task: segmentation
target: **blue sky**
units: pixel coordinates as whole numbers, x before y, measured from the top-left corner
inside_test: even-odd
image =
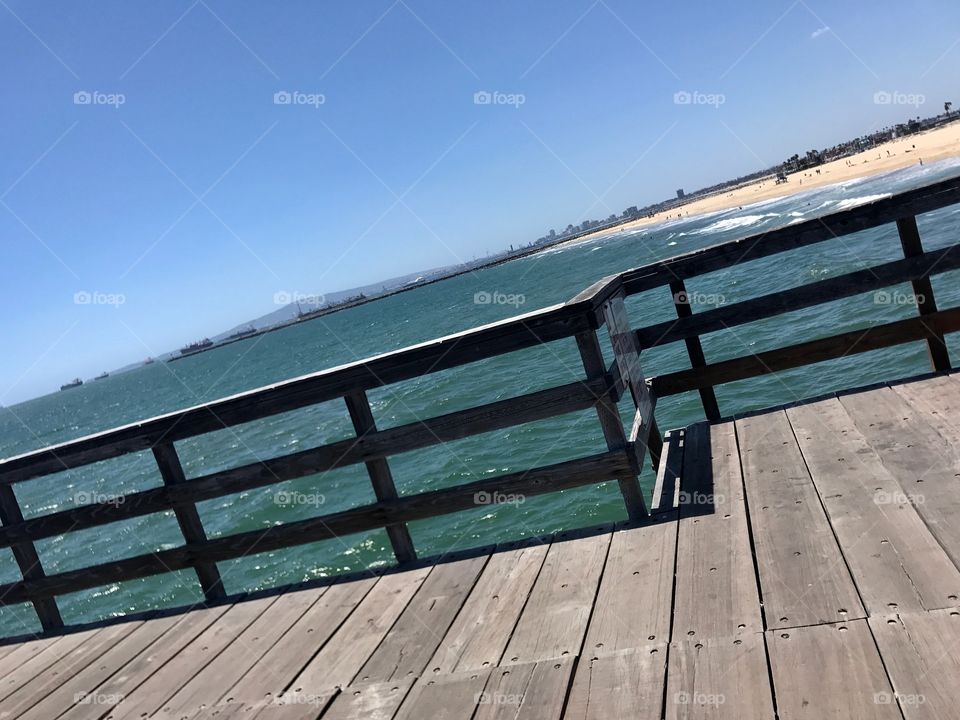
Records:
[[[0,88],[6,101],[0,123],[0,229],[4,351],[0,355],[0,402],[7,404],[50,391],[74,375],[88,376],[220,331],[273,309],[276,291],[330,292],[433,266],[454,263],[539,237],[548,230],[666,198],[678,188],[695,189],[911,116],[936,114],[945,100],[960,101],[954,70],[960,57],[960,8],[955,1],[849,2],[632,3],[621,0],[490,1],[385,0],[262,3],[216,0],[61,2],[2,0],[0,4]],[[928,102],[917,110],[872,102],[881,90],[925,95]],[[674,95],[681,91],[724,95],[720,106],[675,104]],[[483,91],[522,96],[522,104],[477,104],[473,95]],[[75,303],[77,292],[124,296],[122,306]],[[275,104],[277,92],[299,93],[295,103]]]

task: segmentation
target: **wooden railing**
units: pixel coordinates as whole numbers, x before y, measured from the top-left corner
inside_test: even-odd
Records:
[[[951,367],[943,335],[960,330],[960,308],[938,310],[929,277],[960,267],[960,251],[957,246],[923,252],[914,216],[960,202],[960,179],[951,179],[883,200],[741,240],[723,243],[605,278],[567,302],[510,319],[0,461],[0,547],[11,547],[23,580],[0,586],[0,605],[32,603],[45,631],[64,625],[55,597],[98,586],[192,568],[208,602],[225,596],[217,562],[384,527],[399,564],[417,559],[407,522],[475,508],[477,494],[531,496],[604,481],[617,481],[630,519],[640,519],[647,511],[638,478],[647,456],[656,469],[663,443],[654,415],[656,398],[697,389],[708,420],[720,419],[715,385],[856,353],[914,341],[926,342],[935,371]],[[607,447],[606,452],[433,491],[398,496],[387,458],[458,439],[591,408],[595,410]],[[366,393],[372,389],[546,343],[575,340],[585,377],[570,383],[388,429],[378,429]],[[897,223],[905,259],[694,314],[682,298],[688,279],[888,223]],[[700,335],[909,281],[921,300],[915,317],[756,354],[710,363],[701,346]],[[295,453],[186,479],[175,445],[177,441],[342,397],[357,436]],[[359,463],[365,465],[377,499],[373,503],[265,529],[208,539],[196,507],[199,502]],[[117,498],[24,519],[12,488],[16,483],[144,450],[152,451],[164,484]],[[49,575],[45,572],[34,543],[45,538],[173,510],[185,540],[182,546]],[[667,287],[674,300],[677,319],[632,330],[624,301],[629,295]],[[639,362],[642,350],[683,340],[692,368],[648,378]],[[618,402],[629,392],[635,415],[629,431],[622,425]],[[606,325],[615,361],[606,367],[598,330]]]

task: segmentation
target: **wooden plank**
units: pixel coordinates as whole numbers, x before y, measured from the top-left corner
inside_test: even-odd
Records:
[[[170,661],[154,673],[128,697],[122,688],[118,694],[123,695],[123,699],[109,715],[110,720],[126,720],[150,715],[158,710],[196,675],[221,653],[275,601],[275,597],[237,603],[216,620]]]
[[[195,504],[178,498],[171,505],[185,541],[188,545],[202,543],[207,540],[200,516]],[[186,478],[179,457],[172,443],[160,443],[151,448],[165,486],[177,486],[186,483]],[[214,563],[198,562],[194,567],[204,595],[208,602],[219,600],[226,596],[219,571]]]
[[[303,451],[227,469],[191,479],[175,488],[159,487],[125,495],[122,503],[115,501],[81,506],[37,517],[0,529],[0,548],[20,540],[36,540],[167,510],[175,499],[195,503],[376,459],[392,454],[420,449],[482,433],[548,418],[593,407],[599,397],[616,390],[609,390],[614,383],[608,372],[601,377],[580,381],[366,434],[361,438],[350,438]]]
[[[892,607],[909,612],[951,606],[956,602],[947,598],[960,596],[960,573],[932,535],[903,491],[896,477],[889,473],[836,398],[787,408],[787,413],[804,457],[867,611],[872,615],[886,613]]]
[[[669,640],[678,525],[676,514],[660,514],[634,527],[626,526],[614,532],[584,645],[584,654],[600,655],[660,642]]]
[[[431,568],[420,568],[404,572],[382,576],[347,620],[301,671],[290,686],[288,692],[310,693],[335,687],[344,687],[350,684],[368,659],[373,653],[431,572]]]
[[[732,421],[715,425],[702,423],[686,428],[680,498],[674,618],[674,637],[718,638],[762,631],[759,598],[750,545],[748,523],[734,427]]]
[[[391,720],[406,697],[413,683],[412,679],[397,682],[364,684],[353,685],[346,688],[337,696],[332,705],[322,716],[323,720]]]
[[[618,405],[611,396],[605,395],[598,398],[596,410],[608,451],[626,450],[628,442],[619,413]],[[606,372],[602,353],[596,332],[592,330],[577,335],[576,339],[582,363],[588,379],[596,379]],[[636,469],[617,478],[621,494],[623,496],[628,516],[633,519],[641,517],[645,514],[643,495],[636,474]],[[615,361],[621,377],[625,382],[629,382],[619,361]]]
[[[861,619],[848,622],[767,632],[770,661],[779,714],[781,720],[795,720],[805,718],[812,720],[899,720],[901,716],[896,702],[882,701],[891,696],[891,688],[867,622]]]
[[[785,290],[780,290],[743,301],[725,305],[691,315],[679,321],[666,321],[636,330],[638,341],[643,349],[655,347],[818,305],[878,290],[901,283],[960,268],[960,246],[955,245],[918,256],[889,262]]]
[[[763,639],[761,633],[747,632],[736,638],[705,638],[698,640],[685,640],[671,644],[670,648],[666,695],[666,720],[751,720],[756,719],[771,720],[775,718]]]
[[[360,671],[358,677],[361,682],[386,682],[408,677],[417,677],[422,674],[475,584],[488,559],[487,554],[453,562],[446,562],[435,566],[382,642]]]
[[[519,543],[512,547],[500,550],[492,555],[460,612],[426,667],[429,674],[446,674],[489,668],[498,664],[545,559],[549,546],[544,544]]]
[[[223,701],[252,706],[270,702],[282,694],[319,648],[323,647],[376,583],[376,576],[330,586],[275,644],[224,694]]]
[[[955,375],[941,375],[922,380],[892,384],[891,389],[913,408],[923,420],[953,445],[960,443],[960,379]]]
[[[161,574],[190,567],[199,561],[216,562],[364,531],[399,522],[404,522],[476,508],[476,494],[483,491],[495,496],[521,493],[527,497],[614,479],[632,473],[631,465],[624,451],[613,451],[524,471],[515,472],[449,488],[401,497],[393,501],[380,502],[331,514],[209,540],[201,544],[164,550],[49,576],[35,581],[24,581],[0,585],[0,604],[14,604],[38,596],[61,594],[115,582]]]
[[[681,322],[685,319],[690,318],[693,314],[685,284],[682,279],[676,279],[670,282],[669,288],[673,298],[676,313]],[[719,421],[721,416],[715,393],[713,387],[703,387],[698,390],[706,418],[713,422]],[[706,367],[707,363],[699,336],[687,336],[684,340],[691,366],[693,369]],[[637,336],[639,346],[644,347],[639,341],[640,336],[638,332]]]
[[[42,579],[46,576],[34,544],[28,541],[11,544],[10,548],[24,581]],[[32,604],[44,631],[52,631],[63,627],[63,622],[55,598],[34,598]],[[5,527],[23,522],[23,516],[13,488],[7,485],[0,487],[0,524]]]
[[[922,317],[910,318],[843,333],[828,337],[711,364],[701,369],[682,370],[655,377],[651,382],[655,396],[663,397],[701,388],[735,381],[911,342],[931,339],[943,334],[960,331],[960,308],[952,308]]]
[[[493,323],[256,389],[6,459],[0,461],[0,483],[7,484],[149,448],[161,440],[170,442],[331,400],[358,389],[367,390],[569,337],[591,327],[587,304],[566,305],[559,304]]]
[[[65,709],[90,698],[90,702],[97,701],[96,696],[90,697],[90,693],[157,641],[171,641],[170,637],[165,637],[166,633],[183,621],[184,616],[170,616],[153,619],[142,623],[99,658],[67,681],[59,681],[56,688],[49,692],[37,703],[26,712],[19,716],[18,720],[48,720],[59,716]]]
[[[325,588],[287,593],[275,598],[253,622],[239,633],[227,647],[184,685],[169,699],[163,703],[160,712],[171,717],[186,716],[200,708],[212,706],[223,697],[231,686],[251,669],[318,599],[325,592]]]
[[[682,472],[684,431],[679,429],[668,431],[664,436],[664,445],[666,449],[662,460],[658,468],[655,485],[652,496],[650,514],[675,511],[679,505],[680,479]]]
[[[345,400],[351,420],[358,438],[377,431],[376,423],[365,391],[359,390],[346,395]],[[375,458],[365,463],[376,497],[380,501],[395,499],[398,495],[387,458]],[[416,559],[416,553],[407,525],[400,523],[386,526],[386,531],[398,563],[406,563]]]
[[[565,720],[608,720],[614,718],[630,718],[634,720],[660,720],[664,696],[667,652],[665,644],[659,646],[625,650],[601,656],[581,659],[575,674],[565,715]]]
[[[490,671],[485,670],[436,677],[416,684],[408,695],[395,716],[396,720],[460,720],[471,718],[486,684]]]
[[[628,295],[663,286],[675,279],[684,279],[833,239],[840,236],[891,223],[904,216],[921,214],[960,202],[960,180],[952,178],[852,208],[839,211],[747,237],[701,248],[622,273],[620,277],[623,289]]]
[[[906,720],[951,720],[957,716],[957,709],[960,705],[960,685],[956,682],[960,674],[960,610],[937,610],[926,613],[909,613],[871,618],[869,622],[892,683],[893,694],[889,690],[879,699],[894,707],[899,704]]]
[[[560,720],[564,707],[574,665],[574,658],[564,658],[494,669],[480,697],[473,720]]]
[[[744,480],[750,511],[752,534],[762,594],[767,628],[783,628],[865,617],[865,612],[787,418],[783,410],[737,419],[736,424]]]
[[[98,720],[127,697],[139,689],[142,684],[206,631],[228,610],[228,605],[197,610],[184,614],[176,626],[176,631],[165,637],[163,642],[155,643],[122,667],[121,670],[99,685],[85,688],[86,695],[95,698],[96,702],[78,702],[84,698],[77,697],[76,702],[57,720]]]
[[[0,700],[9,696],[17,690],[45,672],[63,658],[85,643],[94,642],[98,633],[102,632],[103,628],[99,628],[64,636],[57,642],[47,646],[44,650],[14,667],[10,668],[0,680]]]
[[[0,686],[0,718],[17,718],[74,677],[120,641],[137,629],[140,623],[126,623],[107,627],[96,634],[88,638],[28,682],[19,686],[12,693],[4,678]]]
[[[525,663],[548,659],[579,655],[595,599],[611,536],[609,531],[584,538],[572,533],[562,533],[557,536],[549,550],[540,573],[506,650],[502,664]]]
[[[19,667],[37,655],[44,651],[50,646],[60,640],[64,636],[51,636],[29,641],[13,647],[11,651],[0,660],[0,678],[5,676],[14,669]]]
[[[923,248],[915,215],[897,219],[896,224],[905,258],[914,258],[923,255]],[[929,275],[925,275],[912,280],[911,284],[919,315],[926,316],[937,312],[937,307],[931,282]],[[942,334],[927,340],[927,347],[931,365],[935,371],[945,372],[950,369],[951,365],[945,338]]]
[[[877,390],[841,395],[839,399],[861,433],[874,450],[889,473],[899,481],[903,493],[912,500],[916,511],[955,564],[960,564],[960,494],[956,490],[956,479],[960,471],[960,454],[955,443],[937,432],[926,412],[905,401],[903,397],[889,388],[882,388]]]

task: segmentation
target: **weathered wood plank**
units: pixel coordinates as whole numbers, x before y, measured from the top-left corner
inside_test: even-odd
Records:
[[[402,680],[398,682],[365,684],[359,684],[347,687],[338,695],[331,706],[322,716],[323,720],[391,720],[411,689],[413,680]]]
[[[677,518],[675,513],[655,516],[635,527],[624,527],[614,532],[584,646],[584,655],[600,655],[669,640],[677,537]]]
[[[681,322],[692,317],[693,313],[684,281],[680,279],[675,279],[668,285],[673,298],[676,313]],[[706,367],[707,363],[700,339],[698,335],[687,336],[684,340],[691,366],[693,369]],[[705,387],[698,390],[707,420],[714,422],[719,421],[721,416],[716,396],[713,387]],[[637,337],[639,346],[644,348],[638,332]]]
[[[492,555],[460,612],[427,666],[427,674],[448,674],[488,668],[498,665],[532,587],[541,569],[549,546],[544,544],[523,543],[516,547],[500,550]]]
[[[596,657],[581,659],[574,678],[564,718],[568,720],[609,720],[615,718],[629,718],[633,720],[660,720],[664,695],[667,652],[664,645],[627,650]]]
[[[32,657],[17,665],[10,668],[0,680],[0,700],[7,697],[26,684],[41,675],[67,655],[83,644],[95,642],[95,638],[103,629],[94,629],[64,636]]]
[[[915,216],[899,218],[896,224],[905,258],[915,258],[923,255],[923,247]],[[926,316],[937,312],[937,306],[929,274],[912,279],[911,284],[919,315]],[[950,359],[944,336],[940,334],[927,340],[927,348],[931,364],[934,370],[943,372],[949,370],[951,366]]]
[[[0,678],[5,676],[14,669],[19,667],[47,649],[51,645],[59,641],[63,636],[53,636],[33,640],[14,646],[12,650],[0,660]]]
[[[767,628],[781,628],[866,617],[865,613],[785,413],[777,411],[736,420],[744,482],[750,511],[752,533],[763,600]]]
[[[484,670],[452,675],[439,676],[423,682],[418,682],[409,693],[395,716],[396,720],[461,720],[471,718],[487,682],[490,671]]]
[[[760,633],[748,632],[736,638],[706,638],[699,640],[685,640],[671,644],[666,693],[666,720],[771,720],[775,717],[768,675],[763,637]]]
[[[704,368],[678,371],[652,378],[652,388],[658,398],[735,381],[911,342],[931,339],[943,334],[960,331],[960,308],[952,308],[922,317],[910,318],[843,333],[832,336],[710,364]]]
[[[702,423],[686,428],[680,499],[674,618],[674,637],[720,638],[759,632],[763,629],[759,606],[759,598],[750,545],[748,525],[734,426],[732,421],[715,425]]]
[[[316,652],[323,647],[376,583],[378,578],[372,577],[330,586],[317,600],[246,674],[234,684],[224,696],[223,701],[253,706],[271,702],[281,695]]]
[[[126,720],[148,716],[158,710],[199,672],[211,662],[225,649],[275,601],[274,597],[235,604],[198,636],[169,662],[160,668],[145,681],[129,696],[125,695],[126,690],[121,688],[118,693],[123,699],[107,717],[111,720]]]
[[[382,576],[340,628],[301,671],[291,685],[288,692],[311,693],[335,687],[344,687],[350,684],[381,642],[431,572],[431,568],[419,568],[410,571]]]
[[[488,559],[487,554],[435,566],[377,649],[360,670],[358,677],[361,682],[383,682],[421,675],[475,584]]]
[[[785,720],[899,720],[901,716],[895,700],[890,702],[891,690],[881,659],[865,619],[842,623],[778,630],[767,633],[770,661],[780,719]]]
[[[907,720],[954,720],[960,705],[960,684],[956,681],[960,674],[960,610],[937,610],[926,613],[913,613],[873,617],[869,622],[893,686],[893,692],[885,690],[886,694],[879,699],[894,707],[899,703]]]
[[[137,691],[145,681],[166,665],[172,659],[179,656],[180,652],[211,627],[214,622],[221,618],[230,606],[218,606],[210,608],[195,610],[182,616],[176,627],[176,631],[165,637],[163,642],[154,643],[100,685],[86,687],[86,694],[95,697],[98,702],[80,702],[81,698],[77,697],[77,703],[63,714],[62,720],[98,720],[127,697]]]
[[[625,451],[614,451],[525,471],[515,472],[449,488],[421,493],[350,509],[341,512],[213,539],[201,544],[158,551],[100,565],[47,576],[41,579],[0,585],[0,604],[14,604],[38,596],[61,594],[120,581],[160,574],[191,567],[198,561],[216,562],[374,529],[387,525],[476,508],[476,493],[486,492],[492,495],[523,494],[527,497],[609,480],[628,475],[633,471]]]
[[[920,256],[890,262],[785,290],[780,290],[743,301],[718,307],[693,314],[678,321],[666,321],[638,329],[637,335],[641,348],[650,348],[807,308],[820,304],[879,290],[897,284],[960,268],[960,247],[956,245],[926,253]]]
[[[956,604],[948,597],[960,595],[960,573],[925,525],[894,476],[889,473],[837,399],[832,399],[788,408],[787,413],[804,457],[867,611],[872,615],[889,612],[891,607],[913,612]]]
[[[195,503],[376,459],[392,454],[420,449],[482,433],[548,418],[592,407],[600,397],[609,393],[614,382],[608,373],[600,377],[573,383],[366,434],[360,438],[350,438],[296,453],[268,459],[190,479],[176,488],[159,487],[125,495],[122,503],[114,501],[81,506],[29,519],[0,528],[0,548],[22,540],[36,540],[167,510],[175,500]]]
[[[480,697],[473,720],[560,720],[563,710],[574,664],[574,658],[563,658],[522,665],[516,665],[492,670],[486,686]]]
[[[548,552],[541,571],[505,652],[502,664],[525,663],[548,659],[579,655],[595,599],[611,536],[608,532],[586,537],[578,537],[570,533],[562,533],[556,537]]]
[[[914,500],[913,505],[932,533],[956,565],[960,563],[960,494],[956,489],[957,476],[960,472],[960,450],[932,426],[930,416],[889,388],[882,388],[877,390],[840,395],[839,399],[861,433],[874,450],[889,473],[898,480],[905,495]]]
[[[960,379],[955,375],[939,375],[924,380],[892,384],[891,389],[913,408],[923,419],[928,424],[953,445],[960,444]]]
[[[658,469],[655,485],[652,496],[650,514],[675,511],[679,506],[680,478],[682,473],[683,453],[683,437],[685,432],[681,429],[667,431],[664,436],[664,445],[666,449]]]
[[[274,599],[252,623],[241,631],[227,647],[177,691],[171,698],[165,701],[160,709],[160,713],[172,717],[187,716],[198,709],[212,706],[225,695],[229,687],[242,677],[322,595],[325,588],[283,594]]]

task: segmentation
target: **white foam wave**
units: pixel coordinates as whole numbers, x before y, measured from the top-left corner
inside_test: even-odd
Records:
[[[846,210],[865,204],[890,197],[891,193],[878,194],[868,195],[844,199],[837,202],[836,207],[837,210]]]

